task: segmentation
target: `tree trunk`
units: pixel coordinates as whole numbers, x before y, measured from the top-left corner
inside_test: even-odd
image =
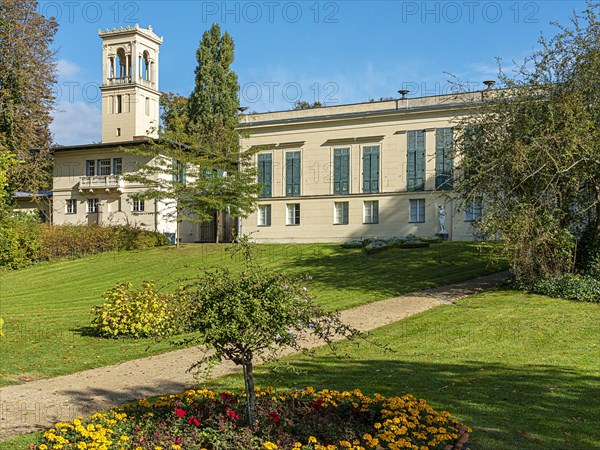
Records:
[[[218,210],[215,214],[215,243],[219,244],[219,237],[220,217],[220,213]]]
[[[243,364],[244,374],[245,387],[246,391],[247,403],[248,425],[252,427],[254,422],[253,418],[253,414],[255,409],[256,397],[254,386],[253,371],[253,367],[252,360],[251,360]]]
[[[595,225],[597,230],[600,231],[600,184],[596,184],[595,186],[596,196],[596,210]]]
[[[176,242],[176,249],[179,249],[180,247],[179,233],[180,223],[180,212],[179,207],[177,207],[176,212],[176,228],[175,232]]]

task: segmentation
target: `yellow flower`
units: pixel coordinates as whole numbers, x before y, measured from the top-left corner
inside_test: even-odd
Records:
[[[317,442],[317,440],[314,436],[310,436],[308,440],[309,443],[313,444]]]
[[[274,450],[278,449],[278,446],[275,444],[269,441],[268,441],[263,444],[265,450]]]

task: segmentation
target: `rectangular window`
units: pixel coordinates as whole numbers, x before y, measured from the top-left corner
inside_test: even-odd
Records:
[[[452,190],[453,153],[453,128],[437,128],[436,133],[436,189],[441,190]]]
[[[147,96],[145,99],[145,113],[148,117],[150,114],[150,100]]]
[[[132,202],[132,211],[135,212],[144,212],[145,208],[145,201],[141,199],[134,199]]]
[[[300,225],[300,204],[286,204],[287,212],[286,225]]]
[[[379,192],[379,158],[380,148],[377,144],[376,146],[367,146],[363,147],[363,193],[375,193]]]
[[[271,224],[271,205],[259,205],[258,208],[258,226],[270,226]]]
[[[113,158],[112,163],[113,161],[113,172],[112,170],[113,175],[118,175],[122,174],[122,158]]]
[[[118,113],[122,113],[123,111],[123,96],[121,95],[117,95],[116,98],[115,112]]]
[[[76,214],[77,212],[77,200],[73,199],[67,199],[66,204],[66,211],[65,209],[66,214]]]
[[[350,148],[336,148],[334,151],[334,179],[333,194],[349,194],[349,166]]]
[[[111,160],[109,159],[101,159],[103,160],[98,160],[98,175],[101,176],[107,176],[111,174]]]
[[[186,167],[185,163],[181,163],[174,159],[172,161],[172,181],[177,182],[181,184],[186,184]],[[206,170],[205,173],[206,176]]]
[[[469,222],[472,221],[476,221],[481,220],[482,214],[482,197],[477,197],[477,198],[467,201],[466,205],[465,216],[465,221]]]
[[[364,217],[363,224],[375,224],[379,223],[378,216],[378,201],[364,201]]]
[[[334,202],[334,224],[348,224],[349,222],[348,216],[349,206],[349,202]]]
[[[272,154],[258,154],[258,183],[262,186],[262,190],[259,196],[262,197],[272,197]]]
[[[423,191],[425,184],[425,133],[424,129],[419,131],[407,131],[407,191]]]
[[[286,152],[286,196],[300,196],[301,165],[301,154],[298,150],[294,152]]]
[[[409,222],[414,222],[418,223],[425,222],[425,199],[412,199],[408,201],[410,205],[409,210]]]
[[[96,161],[94,160],[87,160],[86,163],[86,176],[95,176],[96,174],[95,168],[96,166]]]
[[[99,199],[95,198],[93,198],[87,200],[87,212],[90,213],[95,213],[99,212]]]

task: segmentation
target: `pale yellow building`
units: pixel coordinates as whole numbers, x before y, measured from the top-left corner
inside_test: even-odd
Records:
[[[439,233],[452,240],[474,239],[471,224],[481,216],[481,204],[470,205],[465,210],[451,193],[451,175],[454,164],[452,153],[458,119],[469,113],[469,107],[483,99],[484,91],[463,94],[414,98],[248,115],[243,116],[241,127],[248,136],[242,140],[242,150],[259,149],[255,159],[264,188],[256,212],[242,221],[242,233],[251,233],[256,242],[336,242],[369,237],[434,236]]]

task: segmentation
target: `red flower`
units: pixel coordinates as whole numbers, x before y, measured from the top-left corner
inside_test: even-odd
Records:
[[[275,423],[279,422],[280,418],[280,417],[277,412],[272,412],[268,414],[268,415],[274,423]]]
[[[186,415],[186,411],[181,408],[176,408],[175,410],[175,414],[180,418],[184,417]]]
[[[193,425],[197,427],[199,427],[200,423],[197,418],[193,417],[191,417],[188,419],[188,423]]]
[[[228,416],[233,420],[238,420],[239,418],[238,414],[233,410],[229,409],[231,408],[226,408],[225,412],[227,416]]]

